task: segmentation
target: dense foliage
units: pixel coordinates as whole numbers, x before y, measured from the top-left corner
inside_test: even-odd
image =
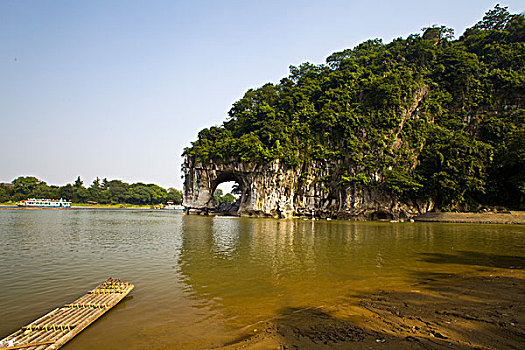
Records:
[[[182,192],[173,188],[166,189],[154,184],[147,184],[139,183],[129,184],[119,180],[95,179],[91,185],[87,188],[83,186],[83,181],[78,177],[74,183],[61,186],[49,185],[35,177],[27,176],[29,177],[19,177],[13,181],[10,186],[5,185],[0,186],[0,202],[15,201],[31,198],[66,199],[78,203],[96,202],[102,204],[111,204],[122,203],[144,205],[153,205],[172,201],[177,204],[182,204]]]
[[[290,75],[276,84],[267,84],[257,89],[248,89],[243,98],[233,104],[227,120],[220,126],[201,130],[196,141],[183,152],[202,161],[227,158],[264,164],[277,159],[291,167],[304,170],[314,161],[342,163],[339,173],[331,175],[342,186],[377,186],[401,199],[433,198],[441,209],[472,209],[481,204],[523,205],[525,193],[525,111],[522,106],[525,93],[525,19],[523,15],[514,15],[498,5],[457,40],[453,40],[453,30],[442,26],[425,27],[423,35],[415,34],[385,44],[379,39],[368,40],[354,48],[331,54],[322,65],[305,64],[290,67]]]
[[[235,202],[236,199],[235,196],[230,193],[225,194],[224,195],[222,190],[220,189],[216,189],[213,195],[213,202],[215,206],[219,206],[221,204],[229,204]]]

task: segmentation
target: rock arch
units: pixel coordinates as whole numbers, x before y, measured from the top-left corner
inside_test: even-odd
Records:
[[[247,199],[249,195],[246,190],[249,186],[248,182],[245,176],[241,174],[234,172],[218,172],[216,178],[211,181],[211,189],[209,203],[208,207],[214,207],[213,198],[218,186],[224,183],[233,181],[238,184],[240,192],[240,197],[238,201],[239,205],[239,208],[233,212],[232,209],[227,209],[226,214],[236,215],[240,211],[243,201]]]
[[[279,184],[285,182],[278,166],[265,165],[261,166],[253,163],[238,162],[230,160],[210,161],[205,163],[197,161],[192,157],[186,155],[182,168],[184,176],[184,205],[187,211],[206,214],[213,208],[213,193],[219,184],[229,181],[235,181],[239,184],[241,191],[241,197],[238,215],[243,216],[268,217],[291,217],[294,211],[292,200],[293,196],[290,186],[286,188]],[[288,175],[293,178],[293,174]]]
[[[295,216],[360,220],[384,220],[408,218],[433,209],[433,201],[403,203],[383,192],[377,187],[368,187],[346,186],[339,181],[337,175],[340,171],[341,165],[337,161],[313,162],[308,166],[292,168],[275,160],[266,164],[259,164],[231,159],[216,159],[205,162],[197,161],[194,157],[185,155],[182,169],[184,176],[184,191],[183,203],[187,212],[206,214],[214,208],[212,197],[215,190],[220,183],[233,180],[239,183],[242,192],[239,209],[236,215],[245,216],[287,218]]]

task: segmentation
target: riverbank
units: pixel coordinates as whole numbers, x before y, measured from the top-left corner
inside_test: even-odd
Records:
[[[438,222],[461,223],[472,223],[495,224],[525,224],[525,211],[509,211],[504,213],[499,212],[473,213],[463,213],[441,212],[429,212],[414,218],[415,221],[426,222]]]
[[[97,204],[75,203],[71,203],[71,208],[78,209],[156,209],[151,205],[145,205],[123,204]],[[10,203],[8,202],[6,203],[0,203],[0,209],[5,208],[3,209],[8,209],[19,208],[14,202]],[[57,208],[50,208],[53,209],[59,209]],[[20,207],[21,209],[25,207]],[[41,209],[36,207],[34,208]]]
[[[430,212],[417,216],[413,220],[417,222],[432,222],[455,223],[468,223],[491,224],[525,224],[525,211],[509,211],[508,212],[466,213],[438,212]],[[78,209],[121,210],[148,210],[159,209],[149,205],[117,204],[98,204],[72,203],[72,207],[67,209],[55,208],[46,208],[48,209],[63,210]],[[36,210],[44,208],[20,208],[11,203],[0,203],[0,209],[23,209]]]
[[[150,206],[128,205],[80,205],[74,204],[69,208],[47,207],[49,208],[37,207],[19,207],[15,205],[4,205],[0,204],[0,210],[66,210],[98,210],[115,211],[126,210],[135,211],[139,211],[162,210],[159,208],[153,208]]]
[[[514,259],[513,264],[520,264],[507,269],[490,268],[465,275],[438,273],[421,274],[415,277],[418,281],[411,290],[382,291],[369,295],[354,297],[353,301],[332,307],[310,307],[283,310],[276,318],[251,326],[245,337],[221,348],[221,350],[296,349],[440,349],[444,348],[465,349],[516,349],[525,347],[525,297],[523,293],[525,258],[509,257]]]

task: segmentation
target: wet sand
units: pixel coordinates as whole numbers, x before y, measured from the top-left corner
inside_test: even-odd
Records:
[[[441,274],[419,274],[414,276],[418,282],[410,290],[398,291],[379,291],[371,295],[355,296],[346,304],[328,308],[324,307],[282,310],[276,318],[250,327],[245,336],[221,348],[225,350],[242,349],[250,350],[263,349],[521,349],[525,348],[525,258],[516,257],[514,262],[522,265],[507,269],[486,268],[465,275]]]
[[[501,212],[495,213],[496,212],[477,213],[459,213],[431,212],[418,216],[414,218],[415,221],[430,222],[439,222],[462,223],[475,223],[498,224],[525,224],[525,211],[510,211],[502,213]]]

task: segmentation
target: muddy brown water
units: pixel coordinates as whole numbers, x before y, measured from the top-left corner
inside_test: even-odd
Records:
[[[289,312],[312,308],[337,311],[338,305],[347,305],[360,296],[386,291],[407,292],[423,280],[444,274],[459,276],[490,268],[521,271],[525,268],[525,227],[521,225],[442,224],[438,223],[401,223],[285,220],[187,216],[158,211],[33,211],[1,210],[0,215],[0,339],[54,308],[74,300],[107,277],[120,278],[135,284],[135,289],[129,297],[70,342],[64,349],[204,349],[228,344],[259,324]]]

